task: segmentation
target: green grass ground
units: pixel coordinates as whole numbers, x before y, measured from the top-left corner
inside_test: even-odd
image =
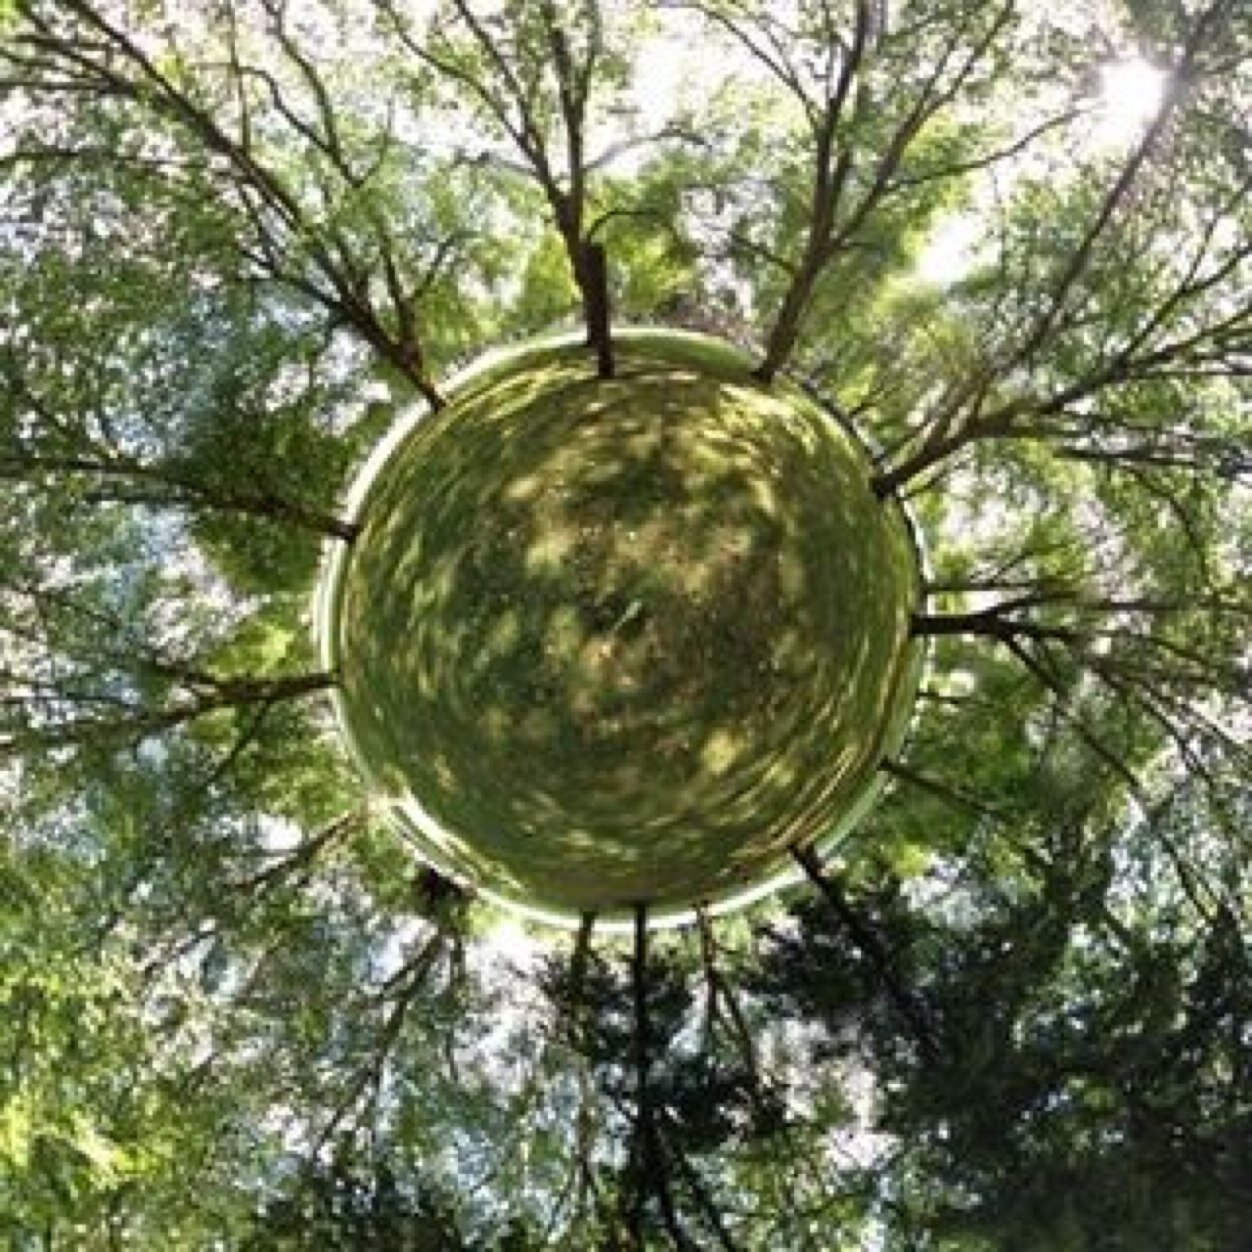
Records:
[[[341,715],[375,787],[405,807],[439,861],[508,899],[554,912],[612,912],[642,901],[661,911],[731,894],[774,872],[789,845],[821,839],[862,796],[911,699],[915,667],[907,622],[919,594],[916,555],[899,508],[872,497],[864,455],[831,418],[788,386],[760,387],[736,351],[683,336],[620,335],[616,378],[600,381],[589,352],[578,346],[538,349],[484,371],[458,391],[450,407],[420,423],[373,480],[360,512],[363,527],[337,589],[336,658],[343,671]]]

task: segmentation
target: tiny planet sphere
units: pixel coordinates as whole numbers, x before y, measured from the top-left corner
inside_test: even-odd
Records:
[[[372,790],[424,858],[492,899],[556,921],[624,918],[644,904],[652,917],[677,919],[696,905],[720,908],[776,882],[795,847],[826,846],[845,832],[877,793],[880,760],[898,747],[914,700],[921,657],[908,627],[920,595],[919,556],[912,529],[898,502],[874,496],[867,453],[827,410],[788,383],[755,381],[748,356],[714,339],[668,331],[617,331],[614,378],[599,378],[593,352],[571,338],[526,346],[472,370],[451,385],[445,408],[410,415],[357,479],[357,538],[334,553],[322,576],[319,645],[341,678],[334,698],[340,731]]]

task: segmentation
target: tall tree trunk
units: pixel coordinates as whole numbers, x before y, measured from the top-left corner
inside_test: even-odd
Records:
[[[648,1198],[656,1198],[663,1227],[676,1248],[695,1251],[695,1246],[682,1228],[675,1210],[667,1163],[663,1151],[650,1081],[651,1057],[651,1026],[648,1005],[648,951],[647,906],[641,903],[635,906],[634,948],[631,966],[634,1019],[633,1050],[636,1108],[632,1157],[635,1165],[635,1193],[632,1198],[628,1228],[633,1248],[638,1252],[646,1249],[646,1215]]]
[[[648,1085],[649,1052],[648,1045],[649,1028],[647,998],[647,908],[641,903],[635,908],[634,949],[631,969],[634,1022],[633,1055],[635,1071],[635,1126],[634,1130],[635,1188],[630,1217],[630,1232],[634,1248],[643,1252],[648,1185],[653,1169],[652,1161],[653,1147],[650,1096]]]
[[[812,297],[814,287],[823,267],[824,259],[817,251],[810,249],[787,291],[767,343],[765,356],[752,373],[755,378],[768,385],[772,383],[789,358],[800,332],[806,310]]]
[[[596,349],[598,374],[601,379],[611,379],[614,375],[614,362],[611,338],[607,262],[604,245],[589,242],[583,245],[582,259],[584,275],[583,299],[589,344]]]
[[[569,983],[566,1002],[563,1008],[568,1024],[568,1036],[574,1049],[581,1054],[585,1053],[586,1041],[587,1015],[585,1001],[585,990],[586,974],[591,954],[591,945],[596,915],[593,911],[582,914],[573,952],[571,956]]]
[[[840,924],[871,967],[895,1013],[906,1027],[926,1060],[933,1061],[938,1057],[938,1048],[922,1007],[901,977],[890,954],[884,947],[879,938],[851,906],[837,882],[825,873],[814,847],[793,847],[792,854],[812,883],[819,889]]]
[[[351,542],[359,535],[360,525],[285,498],[270,490],[252,491],[207,483],[183,467],[146,463],[127,458],[106,459],[100,456],[21,454],[0,453],[0,478],[20,478],[37,475],[81,475],[106,481],[119,480],[141,484],[134,490],[103,488],[97,493],[100,498],[122,502],[239,513],[271,521],[288,523],[309,531]]]

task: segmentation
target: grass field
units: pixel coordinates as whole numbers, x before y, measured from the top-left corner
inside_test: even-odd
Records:
[[[918,596],[917,556],[898,506],[873,498],[864,454],[830,417],[790,387],[755,384],[737,351],[683,336],[618,336],[616,378],[600,381],[587,349],[570,345],[527,352],[475,376],[443,411],[419,423],[373,480],[359,513],[363,526],[335,592],[342,717],[375,787],[409,811],[439,861],[509,900],[562,913],[613,913],[641,901],[663,910],[731,894],[773,872],[789,845],[820,840],[867,789],[888,734],[913,698],[908,619]]]

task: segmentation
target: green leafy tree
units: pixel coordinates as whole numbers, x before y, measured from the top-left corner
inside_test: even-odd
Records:
[[[13,0],[0,6],[0,484],[0,1231],[14,1248],[814,1249],[1238,1248],[1250,1196],[1248,807],[1252,308],[1252,19],[1241,0],[1119,0],[1077,14],[1040,2],[675,0],[657,5],[468,0],[227,0],[195,6],[99,0]],[[319,560],[359,534],[341,486],[403,407],[442,408],[454,371],[489,346],[573,322],[608,375],[616,320],[702,329],[749,347],[762,385],[789,378],[817,391],[871,451],[877,495],[907,501],[926,546],[925,597],[911,624],[929,651],[916,716],[878,806],[829,856],[797,844],[789,891],[728,918],[704,911],[674,935],[651,931],[646,900],[620,935],[588,915],[570,937],[512,922],[470,887],[416,864],[335,744],[328,700],[339,680],[311,644],[309,599]],[[935,278],[929,263],[953,230],[968,240],[961,266]],[[1147,83],[1138,102],[1113,93],[1119,64]]]

